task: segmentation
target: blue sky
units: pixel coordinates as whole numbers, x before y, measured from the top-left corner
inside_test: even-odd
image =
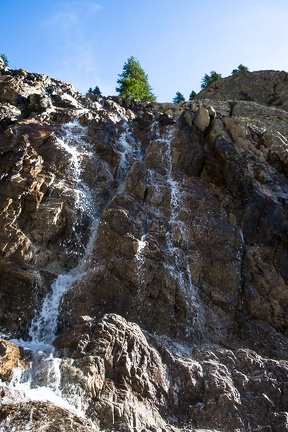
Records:
[[[188,99],[192,90],[199,92],[203,75],[213,70],[227,77],[241,63],[248,67],[250,71],[269,69],[288,71],[287,45],[288,41],[288,0],[135,0],[0,0],[1,21],[0,30],[0,53],[7,53],[10,68],[24,68],[31,72],[43,73],[62,80],[72,83],[77,90],[84,93],[91,87],[98,85],[104,95],[115,95],[118,76],[122,71],[124,64],[130,56],[136,57],[147,74],[151,86],[159,102],[170,102],[178,90]]]

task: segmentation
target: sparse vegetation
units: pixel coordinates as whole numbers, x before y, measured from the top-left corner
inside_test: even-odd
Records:
[[[233,69],[231,73],[233,75],[240,72],[244,71],[248,72],[249,71],[248,67],[243,65],[244,64],[240,64],[237,69]]]
[[[173,103],[178,103],[185,102],[185,98],[183,94],[178,91],[177,90],[176,95],[172,100]]]
[[[93,89],[90,87],[87,92],[86,95],[93,94],[91,95],[102,96],[102,94],[99,87],[97,86]]]
[[[275,94],[273,95],[272,96],[268,98],[267,103],[270,106],[281,106],[283,103],[280,97],[278,96],[280,95]]]
[[[216,72],[217,71],[212,71],[211,70],[210,75],[206,74],[204,76],[202,79],[201,89],[205,89],[207,86],[216,81],[222,79],[222,75]]]
[[[253,101],[253,98],[245,91],[240,91],[240,96],[239,100],[246,101]]]
[[[269,96],[267,102],[268,105],[271,106],[281,106],[283,102],[282,101],[278,93],[277,92],[277,84],[275,84],[274,87],[274,93]]]
[[[5,66],[8,66],[9,63],[7,55],[5,53],[1,53],[0,56],[0,57],[3,61]]]
[[[197,94],[193,89],[189,96],[189,101],[192,101],[195,97]]]

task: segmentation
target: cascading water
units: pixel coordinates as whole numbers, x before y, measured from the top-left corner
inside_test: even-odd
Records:
[[[155,191],[153,195],[157,196],[159,187],[159,196],[161,196],[161,184],[157,184],[164,181],[168,187],[170,194],[170,215],[166,232],[166,258],[163,260],[165,268],[176,286],[184,297],[189,314],[192,318],[186,329],[186,337],[198,335],[201,339],[204,326],[204,320],[203,311],[198,296],[197,290],[193,283],[190,265],[189,250],[190,245],[185,241],[189,237],[186,224],[181,218],[181,210],[185,210],[184,197],[180,183],[173,174],[172,142],[174,137],[174,128],[168,127],[164,133],[159,131],[157,123],[155,123],[154,128],[155,140],[159,147],[159,154],[161,154],[161,165],[159,168],[159,178],[153,171],[149,173],[150,175],[149,182]],[[147,242],[147,232],[143,233],[138,241],[138,248],[135,257],[137,265],[138,278],[140,285],[143,278],[141,275],[145,270],[145,249]]]
[[[186,228],[185,223],[180,220],[180,210],[183,206],[183,201],[181,188],[177,181],[174,179],[172,170],[173,166],[171,143],[173,139],[173,133],[170,129],[165,140],[166,147],[166,151],[165,155],[167,171],[167,182],[170,187],[170,206],[171,210],[170,223],[170,230],[167,231],[166,236],[168,254],[172,257],[171,264],[168,264],[171,276],[175,279],[181,291],[185,295],[187,306],[193,319],[189,326],[186,329],[186,336],[194,335],[197,333],[201,334],[204,327],[203,309],[200,305],[196,289],[193,283],[189,261],[189,255],[185,251],[188,245],[185,245],[185,239],[188,237],[185,232]],[[181,248],[173,243],[173,238],[178,231],[182,243]]]
[[[73,399],[73,391],[67,396],[61,393],[61,374],[60,370],[61,362],[60,358],[55,357],[55,351],[52,344],[57,328],[57,322],[62,299],[75,280],[83,275],[85,264],[90,253],[95,243],[101,210],[97,209],[97,204],[93,202],[92,196],[87,186],[81,178],[81,159],[84,154],[89,154],[89,146],[83,138],[85,130],[77,121],[63,126],[61,136],[57,140],[56,145],[64,150],[69,156],[71,169],[73,173],[75,194],[75,210],[76,216],[74,230],[78,230],[77,239],[79,243],[80,257],[75,267],[65,274],[60,274],[52,284],[51,290],[43,300],[41,310],[37,312],[31,324],[29,334],[31,340],[27,341],[19,340],[11,340],[15,343],[32,352],[33,359],[30,369],[24,372],[19,370],[15,371],[14,378],[9,385],[14,389],[22,392],[24,399],[33,400],[47,400],[71,410],[81,415],[80,411],[74,407],[78,404]],[[114,151],[120,155],[119,168],[117,173],[118,187],[116,193],[124,190],[128,171],[134,161],[141,157],[139,147],[126,127],[114,145]],[[84,245],[81,229],[81,221],[84,216],[89,219],[89,237]]]
[[[137,251],[135,257],[137,265],[137,270],[139,286],[141,286],[142,280],[142,267],[144,266],[145,262],[145,255],[143,254],[146,244],[147,246],[147,240],[146,242],[147,236],[147,234],[143,234],[140,240],[138,240],[138,244]]]
[[[140,160],[142,157],[140,149],[138,145],[135,141],[130,131],[129,130],[128,125],[124,124],[124,130],[115,144],[115,151],[119,154],[120,160],[119,167],[117,173],[117,178],[119,182],[118,192],[123,192],[125,188],[127,173],[128,168],[137,160]]]
[[[81,159],[85,153],[89,155],[89,151],[87,148],[87,144],[82,137],[86,130],[77,122],[69,123],[63,126],[62,137],[57,139],[57,145],[65,150],[70,156],[70,165],[73,172],[75,193],[76,195],[75,204],[76,216],[74,225],[80,225],[84,216],[90,220],[90,232],[87,244],[85,245],[81,236],[81,230],[77,237],[79,248],[84,249],[84,253],[75,267],[71,269],[68,273],[59,275],[52,285],[51,290],[44,299],[40,312],[36,315],[31,324],[29,335],[32,341],[51,344],[55,336],[60,305],[62,297],[67,291],[75,279],[81,275],[86,258],[89,254],[94,243],[97,234],[98,218],[92,219],[92,211],[94,207],[93,201],[89,189],[81,178]]]
[[[60,370],[61,360],[54,355],[55,351],[52,343],[55,337],[60,306],[63,296],[77,278],[81,277],[86,260],[95,242],[99,220],[96,212],[96,218],[91,210],[96,210],[89,189],[81,178],[81,158],[89,153],[88,145],[83,139],[86,130],[76,121],[63,126],[61,137],[56,139],[56,145],[64,150],[69,155],[70,165],[73,175],[75,196],[75,211],[74,232],[78,224],[81,228],[81,222],[83,217],[89,220],[89,239],[84,245],[81,230],[77,235],[77,241],[79,242],[80,258],[75,267],[65,274],[60,274],[52,284],[51,290],[44,299],[41,310],[37,312],[31,324],[29,332],[30,341],[16,340],[11,341],[28,350],[32,353],[31,367],[24,372],[19,370],[15,371],[10,387],[21,392],[25,400],[46,400],[63,407],[83,416],[74,406],[72,397],[69,401],[64,399],[61,390],[61,374]]]

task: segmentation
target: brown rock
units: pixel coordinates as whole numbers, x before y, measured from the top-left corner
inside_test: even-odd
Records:
[[[0,338],[0,379],[5,382],[9,382],[13,378],[14,368],[19,368],[26,369],[29,365],[27,355],[25,356],[18,346],[12,343],[6,341]]]

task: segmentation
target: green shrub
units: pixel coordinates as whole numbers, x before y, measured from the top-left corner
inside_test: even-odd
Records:
[[[204,89],[209,85],[214,82],[218,80],[222,79],[222,75],[216,72],[217,71],[212,71],[211,70],[210,75],[206,74],[204,76],[202,79],[202,81],[201,88]]]

